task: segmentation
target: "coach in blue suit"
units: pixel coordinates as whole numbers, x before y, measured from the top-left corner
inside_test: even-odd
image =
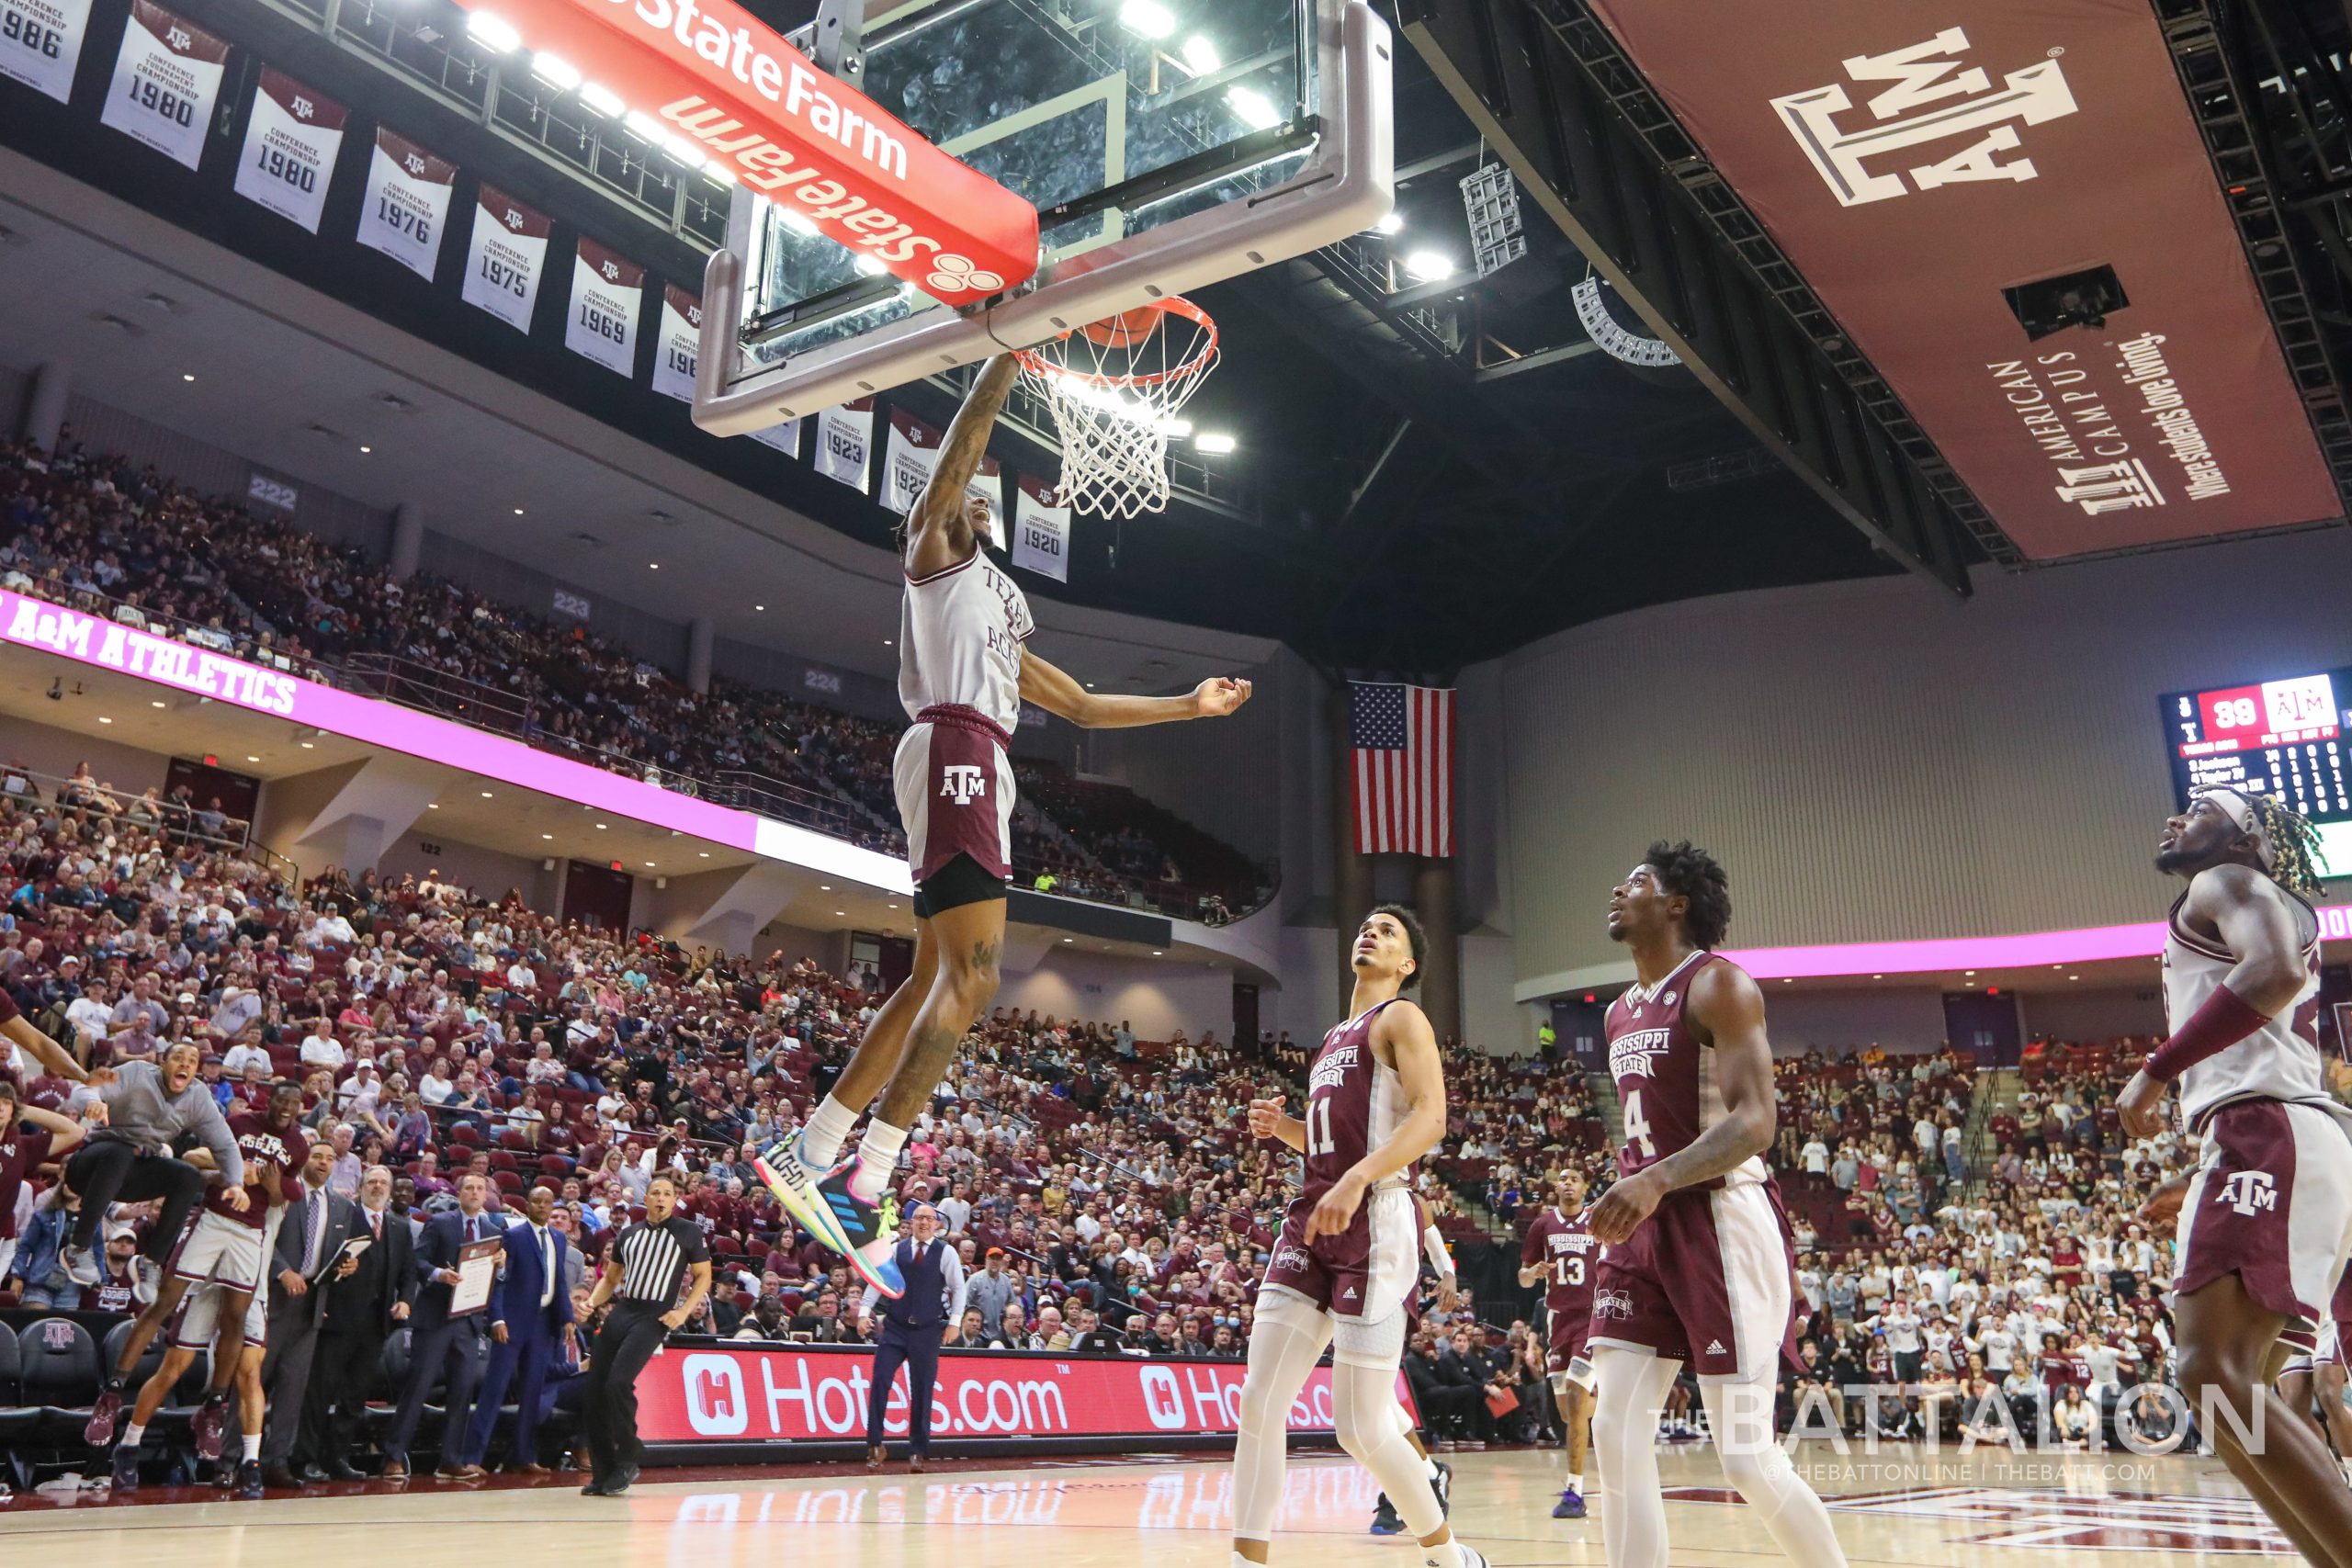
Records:
[[[542,1185],[530,1190],[525,1205],[526,1223],[514,1224],[505,1234],[505,1261],[489,1309],[492,1345],[459,1462],[481,1466],[511,1382],[515,1386],[516,1425],[508,1472],[533,1475],[548,1473],[536,1459],[536,1434],[542,1412],[543,1390],[560,1345],[570,1341],[574,1323],[571,1294],[565,1284],[568,1240],[549,1225],[556,1200],[553,1190]]]
[[[444,1383],[441,1479],[473,1480],[484,1472],[465,1464],[458,1452],[467,1436],[474,1395],[488,1357],[490,1308],[454,1317],[448,1315],[461,1250],[471,1242],[499,1237],[498,1222],[483,1212],[488,1184],[481,1176],[468,1174],[458,1183],[458,1211],[437,1213],[425,1224],[415,1243],[414,1269],[420,1285],[411,1317],[412,1335],[407,1378],[399,1399],[394,1422],[384,1441],[386,1479],[404,1479],[410,1474],[409,1450],[429,1393],[437,1376]]]
[[[885,1460],[884,1424],[888,1397],[901,1365],[906,1368],[909,1391],[910,1472],[923,1471],[941,1345],[951,1325],[961,1321],[967,1292],[966,1277],[958,1252],[940,1237],[937,1211],[922,1202],[908,1212],[908,1235],[898,1243],[894,1255],[906,1285],[901,1298],[879,1303],[881,1312],[869,1396],[867,1432],[868,1470],[878,1469]],[[870,1315],[877,1306],[877,1292],[866,1291],[862,1310]]]

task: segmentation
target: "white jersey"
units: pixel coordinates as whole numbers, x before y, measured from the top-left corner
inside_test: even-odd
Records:
[[[2186,1070],[2178,1081],[2183,1115],[2195,1129],[2216,1109],[2233,1100],[2259,1098],[2337,1108],[2327,1093],[2317,1036],[2317,998],[2320,987],[2318,919],[2307,902],[2291,894],[2307,976],[2291,1003],[2252,1034]],[[2188,931],[2182,917],[2186,891],[2170,910],[2162,966],[2168,1028],[2177,1032],[2214,995],[2239,960],[2219,939]]]
[[[1030,609],[1020,588],[978,547],[965,562],[922,578],[908,576],[901,616],[899,695],[909,718],[918,718],[925,708],[952,705],[973,709],[1010,736],[1019,724],[1019,682],[1024,643],[1035,628]]]

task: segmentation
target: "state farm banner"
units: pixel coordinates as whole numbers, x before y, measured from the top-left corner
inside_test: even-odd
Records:
[[[749,438],[791,457],[797,457],[803,420],[796,418],[763,429],[749,433]]]
[[[943,1351],[933,1402],[932,1433],[940,1439],[1056,1438],[1142,1438],[1230,1435],[1238,1428],[1244,1362],[955,1350]],[[649,1443],[863,1440],[874,1352],[859,1348],[721,1344],[698,1348],[669,1348],[650,1360],[638,1376],[639,1435]],[[1333,1425],[1329,1368],[1317,1368],[1290,1409],[1287,1428],[1294,1433],[1331,1433]],[[908,1392],[904,1379],[895,1380],[884,1416],[887,1435],[902,1438],[908,1431]],[[1411,1412],[1409,1388],[1400,1373],[1396,1397]]]
[[[257,85],[233,187],[238,194],[316,234],[347,118],[346,108],[271,67],[264,67]]]
[[[683,400],[692,401],[697,363],[702,314],[700,299],[673,284],[664,286],[662,310],[651,384],[654,390]]]
[[[454,190],[456,166],[388,130],[379,128],[356,233],[358,243],[395,259],[430,282],[435,276],[440,244]]]
[[[192,169],[197,169],[220,91],[230,45],[149,0],[134,0],[100,121]]]
[[[551,226],[549,218],[484,182],[479,186],[461,299],[527,335],[546,261]]]
[[[890,410],[890,429],[887,444],[882,503],[891,511],[902,515],[909,513],[928,485],[938,462],[944,434],[899,407]],[[988,500],[994,513],[1002,518],[1001,466],[994,457],[985,456],[967,491]]]
[[[1593,0],[1594,9],[1996,522],[2030,558],[2046,558],[2337,516],[2340,504],[2281,354],[2153,9],[2143,0],[1975,0],[1939,11],[1869,0]],[[2054,301],[2107,265],[2125,299],[2095,321],[2030,337],[2007,291],[2046,326]]]
[[[583,235],[577,243],[571,295],[571,308],[566,322],[565,344],[571,350],[626,377],[633,375],[639,320],[646,269]]]
[[[1032,475],[1017,475],[1017,512],[1013,522],[1010,563],[1067,583],[1071,513],[1057,486]]]
[[[817,417],[817,438],[813,463],[818,473],[863,491],[865,488],[873,421],[874,400],[870,397],[822,411]]]
[[[69,102],[82,44],[89,28],[90,0],[0,0],[0,74],[32,87],[59,102]]]

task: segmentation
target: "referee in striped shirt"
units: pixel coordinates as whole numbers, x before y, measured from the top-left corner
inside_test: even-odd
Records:
[[[707,1243],[698,1224],[676,1212],[677,1188],[671,1175],[653,1177],[645,1196],[645,1221],[622,1230],[614,1240],[590,1302],[590,1313],[610,1300],[614,1306],[593,1348],[583,1395],[586,1432],[593,1461],[592,1483],[581,1489],[585,1495],[610,1496],[624,1493],[639,1475],[644,1448],[637,1434],[636,1379],[670,1334],[687,1321],[709,1291],[712,1269]]]

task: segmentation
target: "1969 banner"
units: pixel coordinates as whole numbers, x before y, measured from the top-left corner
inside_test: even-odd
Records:
[[[1243,1362],[951,1350],[943,1354],[933,1402],[933,1436],[938,1439],[1079,1438],[1160,1441],[1181,1437],[1231,1435],[1238,1427]],[[653,1358],[638,1378],[639,1436],[649,1443],[863,1440],[874,1353],[864,1348],[718,1344],[699,1348],[673,1346]],[[1317,1369],[1291,1409],[1288,1426],[1293,1433],[1329,1433],[1333,1427],[1329,1369]],[[888,1435],[902,1438],[909,1427],[904,1381],[892,1388],[885,1423]],[[1411,1410],[1409,1391],[1400,1374],[1397,1397]]]

